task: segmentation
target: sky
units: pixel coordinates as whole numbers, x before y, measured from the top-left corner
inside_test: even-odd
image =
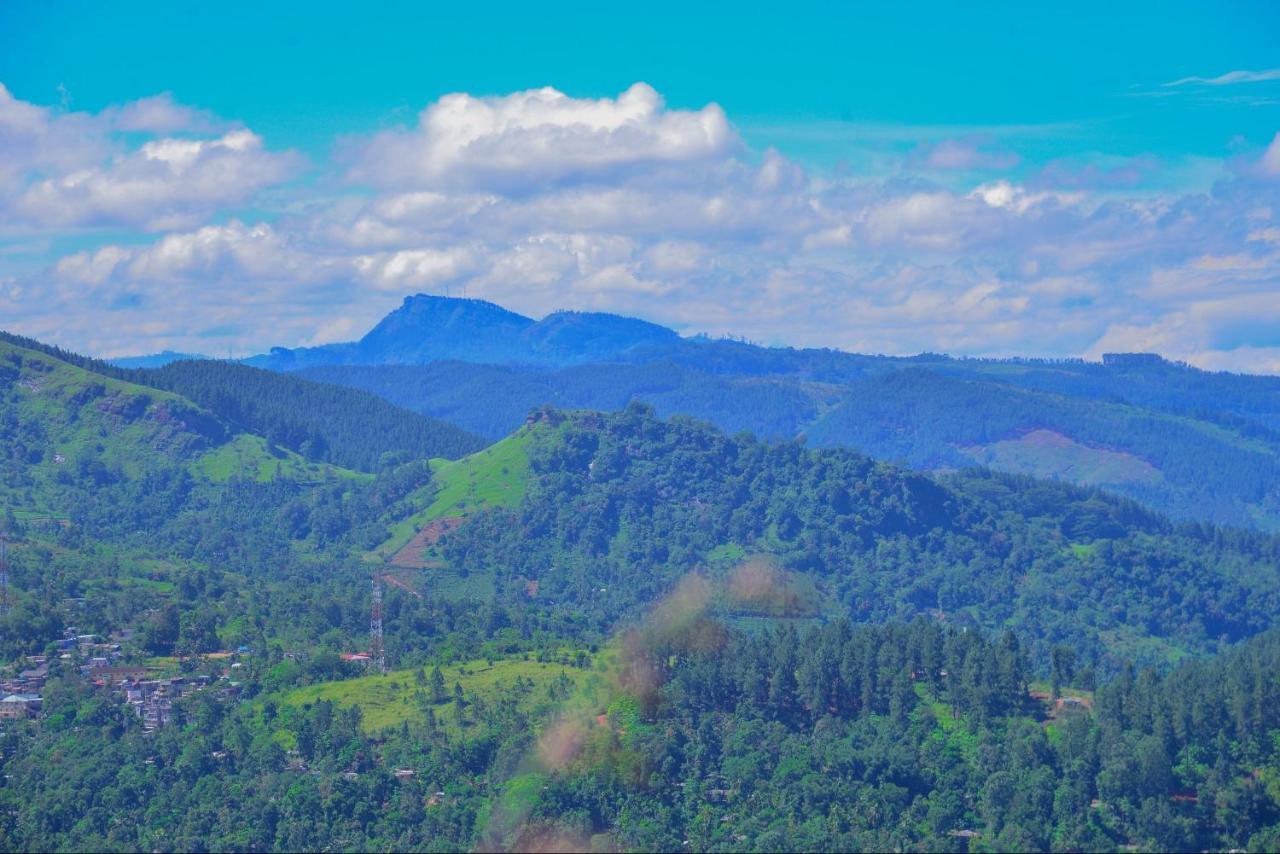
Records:
[[[410,293],[481,297],[533,316],[564,308],[638,315],[688,333],[731,334],[766,343],[902,354],[921,352],[1098,358],[1103,351],[1154,351],[1210,369],[1280,373],[1280,3],[981,4],[806,3],[478,4],[116,3],[9,0],[0,4],[0,327],[100,356],[174,350],[220,356],[355,339]]]

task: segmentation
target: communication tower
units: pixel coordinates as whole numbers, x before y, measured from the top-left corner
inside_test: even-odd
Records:
[[[375,574],[372,581],[372,607],[369,651],[370,661],[380,674],[384,674],[386,670],[382,620],[382,590],[379,576]]]

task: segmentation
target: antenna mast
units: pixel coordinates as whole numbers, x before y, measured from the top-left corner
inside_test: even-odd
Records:
[[[9,534],[4,531],[0,531],[0,618],[9,613]]]
[[[369,654],[371,662],[377,669],[378,673],[385,674],[386,670],[383,636],[382,617],[382,590],[379,576],[375,573],[372,580],[372,607]]]
[[[0,532],[0,616],[8,614],[9,609],[7,546],[7,532]]]

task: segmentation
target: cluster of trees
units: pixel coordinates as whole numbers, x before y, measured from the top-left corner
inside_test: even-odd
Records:
[[[1016,640],[963,639],[926,625],[858,629],[838,624],[804,634],[795,645],[774,638],[736,639],[711,656],[689,655],[675,667],[653,722],[620,739],[612,760],[556,776],[531,821],[549,835],[574,833],[586,811],[592,829],[619,828],[624,846],[669,851],[689,839],[694,850],[965,850],[1113,850],[1131,844],[1142,850],[1274,850],[1280,836],[1280,713],[1254,685],[1274,694],[1280,658],[1280,634],[1270,632],[1211,662],[1186,665],[1166,675],[1125,673],[1100,688],[1094,712],[1087,698],[1055,707],[1049,720],[1027,698]],[[838,661],[834,671],[879,686],[864,703],[851,696],[842,703],[803,683],[804,674]],[[776,703],[751,683],[777,685],[778,661],[790,657],[797,679]],[[941,680],[917,669],[930,656],[947,667]],[[1170,723],[1204,708],[1203,722]],[[1252,710],[1232,724],[1233,708]]]

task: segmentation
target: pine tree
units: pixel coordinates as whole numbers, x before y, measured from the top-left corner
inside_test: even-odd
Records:
[[[447,701],[448,697],[446,691],[445,680],[440,669],[437,665],[431,673],[430,682],[430,699],[433,704],[439,704]]]

